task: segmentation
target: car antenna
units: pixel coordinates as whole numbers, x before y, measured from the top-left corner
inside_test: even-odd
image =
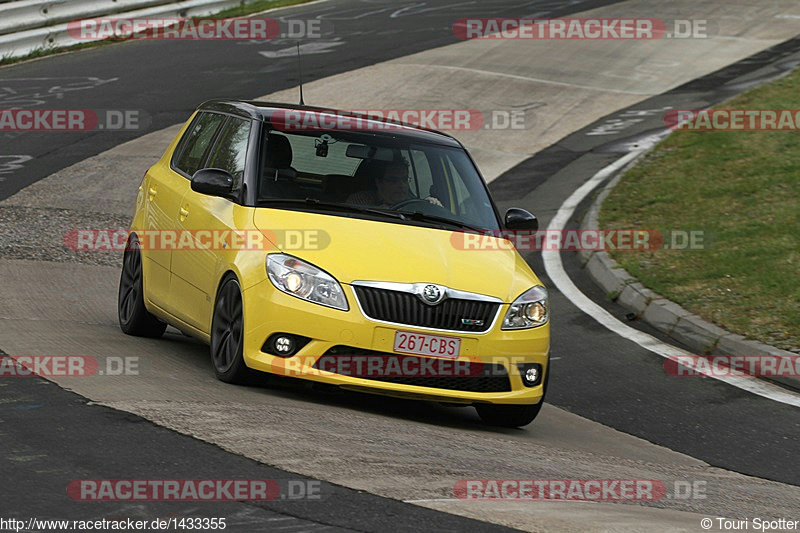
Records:
[[[302,67],[301,60],[299,41],[296,43],[297,49],[298,66],[299,76],[299,80],[300,100],[299,105],[303,106],[305,105],[303,95]]]

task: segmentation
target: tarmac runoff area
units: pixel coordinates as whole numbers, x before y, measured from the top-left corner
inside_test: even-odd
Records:
[[[798,33],[796,16],[800,16],[800,7],[791,1],[733,4],[720,0],[699,3],[690,1],[662,2],[648,0],[623,2],[577,14],[572,18],[659,18],[665,21],[679,19],[707,20],[718,33],[706,39],[615,40],[601,41],[559,40],[469,40],[326,78],[303,86],[308,105],[344,109],[405,110],[434,109],[482,111],[485,125],[492,125],[492,112],[524,112],[523,129],[485,129],[451,131],[470,151],[488,182],[542,149],[609,114],[698,78],[792,37]],[[265,95],[266,101],[297,103],[299,91],[292,89]],[[498,126],[506,118],[497,118]]]

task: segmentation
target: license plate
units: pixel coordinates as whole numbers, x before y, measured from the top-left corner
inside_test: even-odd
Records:
[[[394,351],[402,353],[425,355],[444,358],[455,359],[459,356],[461,339],[456,337],[422,334],[403,331],[396,331],[394,341]]]

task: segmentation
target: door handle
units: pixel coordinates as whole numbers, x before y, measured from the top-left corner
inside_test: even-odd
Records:
[[[189,212],[188,210],[184,208],[180,208],[179,211],[180,215],[183,217],[188,217]]]
[[[150,187],[148,191],[149,192],[149,196],[151,200],[157,195],[157,191],[155,188],[151,187]]]

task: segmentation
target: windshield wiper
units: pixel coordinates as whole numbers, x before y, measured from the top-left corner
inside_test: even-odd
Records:
[[[309,198],[301,199],[276,198],[272,199],[263,199],[258,201],[259,205],[276,203],[277,204],[293,204],[326,209],[332,209],[344,211],[376,215],[405,220],[405,216],[399,212],[387,211],[355,205],[321,201],[313,198]]]
[[[393,218],[401,220],[412,220],[420,222],[434,222],[441,223],[476,232],[481,232],[482,230],[461,222],[449,218],[426,214],[418,211],[395,211],[372,208],[356,205],[322,201],[312,198],[273,198],[271,199],[263,199],[258,201],[259,205],[280,204],[290,204],[327,209],[333,209],[342,211],[376,215],[380,216]]]
[[[427,221],[444,223],[461,228],[477,232],[482,232],[483,230],[474,227],[465,223],[445,217],[441,217],[439,216],[426,214],[419,211],[397,211],[397,213],[408,218],[409,219],[417,221]]]

